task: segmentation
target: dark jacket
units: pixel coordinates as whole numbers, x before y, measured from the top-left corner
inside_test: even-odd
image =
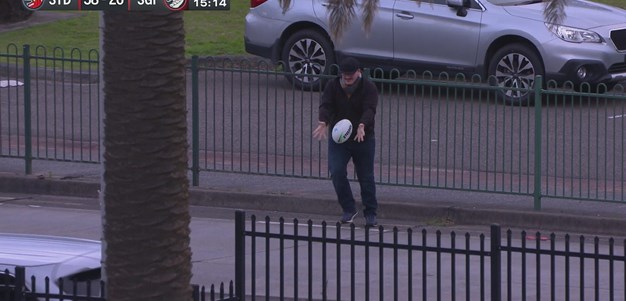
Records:
[[[330,131],[340,119],[349,119],[353,125],[353,131],[350,139],[354,139],[359,123],[365,124],[365,139],[373,138],[375,134],[374,130],[375,126],[375,117],[378,100],[378,92],[376,87],[371,81],[364,77],[359,80],[358,85],[353,94],[349,97],[341,86],[339,77],[327,83],[322,96],[319,108],[319,120],[328,123]]]

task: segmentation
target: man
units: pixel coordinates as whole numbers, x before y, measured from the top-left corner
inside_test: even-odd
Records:
[[[328,156],[330,173],[333,185],[343,212],[340,223],[352,223],[357,213],[355,202],[347,175],[347,163],[352,159],[360,186],[366,228],[377,225],[376,213],[378,208],[374,175],[375,137],[374,135],[375,117],[378,100],[378,92],[374,84],[370,80],[363,78],[358,60],[348,57],[341,61],[339,66],[341,74],[338,78],[331,80],[325,87],[319,108],[319,120],[318,125],[313,132],[313,136],[320,140],[326,138],[330,129],[341,119],[349,119],[356,129],[346,142],[339,144],[328,138]]]

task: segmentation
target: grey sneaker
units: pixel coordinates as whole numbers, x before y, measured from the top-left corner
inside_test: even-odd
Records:
[[[366,223],[365,224],[366,227],[373,227],[377,225],[377,220],[376,215],[366,215],[365,218]]]
[[[353,211],[355,212],[344,212],[340,220],[341,223],[343,224],[348,223],[352,223],[357,214],[357,211]]]

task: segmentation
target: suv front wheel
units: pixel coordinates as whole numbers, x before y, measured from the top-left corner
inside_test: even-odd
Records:
[[[489,82],[492,86],[496,86],[500,87],[497,93],[499,99],[503,99],[506,104],[526,106],[534,103],[532,92],[535,82],[535,76],[544,74],[544,67],[542,61],[535,51],[523,44],[516,43],[507,45],[496,51],[490,61],[488,72]]]
[[[327,37],[315,30],[307,29],[296,32],[288,38],[282,50],[282,60],[284,64],[284,71],[290,73],[286,75],[287,79],[297,87],[306,90],[321,90],[325,81],[320,75],[329,74],[331,66],[335,63],[335,58],[331,43]]]

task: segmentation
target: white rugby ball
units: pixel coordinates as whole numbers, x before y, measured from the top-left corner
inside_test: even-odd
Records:
[[[335,125],[332,130],[332,138],[335,142],[339,144],[343,143],[349,139],[352,132],[352,123],[347,119],[343,119],[338,122]]]

